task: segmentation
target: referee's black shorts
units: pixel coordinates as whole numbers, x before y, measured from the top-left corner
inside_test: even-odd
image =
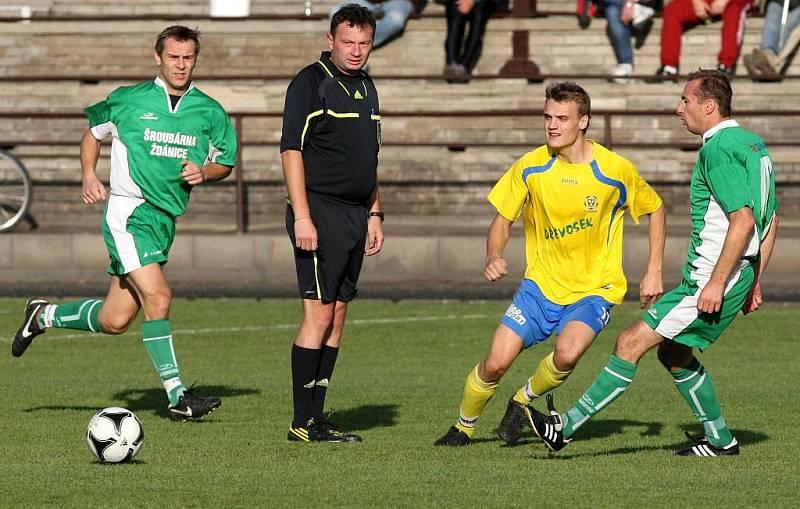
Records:
[[[294,215],[291,205],[287,206],[286,215],[286,226],[294,251],[300,297],[304,299],[313,299],[325,302],[341,301],[348,302],[354,299],[357,293],[357,284],[363,261],[367,233],[368,211],[364,205],[348,205],[309,191],[307,195],[311,216],[318,233],[318,247],[315,252],[297,249],[294,228]]]

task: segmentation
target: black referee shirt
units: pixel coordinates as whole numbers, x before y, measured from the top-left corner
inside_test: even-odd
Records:
[[[288,87],[285,103],[280,151],[301,150],[303,157],[307,190],[349,203],[366,204],[376,186],[378,157],[380,142],[380,119],[378,95],[373,82],[364,71],[354,77],[340,72],[330,59],[330,52],[323,52],[319,61],[306,67],[298,73]]]

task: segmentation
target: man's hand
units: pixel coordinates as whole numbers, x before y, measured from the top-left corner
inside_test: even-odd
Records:
[[[721,283],[710,281],[708,283],[701,292],[697,302],[697,308],[700,312],[712,314],[717,312],[721,309],[721,305],[724,294],[725,282]]]
[[[757,310],[763,302],[761,291],[760,283],[758,280],[753,286],[743,306],[743,313],[747,314]]]
[[[497,281],[507,275],[508,271],[508,267],[506,261],[501,257],[489,257],[486,261],[484,274],[486,279],[491,282]]]
[[[660,272],[647,272],[644,276],[639,286],[640,302],[640,308],[644,309],[644,308],[652,306],[663,294],[663,286],[661,274]]]
[[[365,256],[371,256],[379,253],[384,242],[384,235],[382,227],[382,221],[380,217],[376,216],[372,216],[368,218],[368,229],[367,244],[365,252]]]
[[[628,0],[623,3],[622,9],[620,11],[620,19],[623,24],[629,25],[632,23],[634,16],[634,8],[635,2],[632,0]]]
[[[723,12],[727,6],[730,0],[713,0],[709,6],[709,11],[712,16],[721,16]]]
[[[295,243],[296,247],[302,250],[309,251],[316,251],[318,247],[318,236],[316,228],[311,218],[309,217],[305,217],[294,220]]]
[[[182,167],[182,170],[180,174],[181,178],[187,183],[193,186],[203,183],[206,179],[203,169],[195,163],[184,159],[181,163]]]
[[[695,15],[701,20],[708,20],[712,15],[711,10],[711,6],[703,0],[692,0],[692,5]]]
[[[108,192],[102,182],[93,174],[88,176],[84,176],[82,184],[81,197],[85,204],[91,204],[105,201]]]
[[[459,13],[466,15],[470,13],[475,5],[475,0],[456,0],[456,7]]]

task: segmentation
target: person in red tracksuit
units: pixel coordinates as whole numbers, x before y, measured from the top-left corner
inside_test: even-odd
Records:
[[[670,77],[678,74],[681,45],[681,37],[684,29],[711,20],[722,19],[722,34],[721,47],[718,57],[718,69],[730,76],[734,74],[742,42],[746,15],[753,5],[754,0],[674,0],[665,6],[663,14],[663,25],[661,35],[661,66],[655,74],[660,77]]]

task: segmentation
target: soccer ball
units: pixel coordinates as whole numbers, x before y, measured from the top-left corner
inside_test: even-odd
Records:
[[[143,445],[144,439],[144,432],[141,422],[134,413],[124,408],[116,407],[109,407],[101,410],[90,419],[86,434],[86,439],[90,449],[101,462],[120,463],[132,459],[139,451]]]

